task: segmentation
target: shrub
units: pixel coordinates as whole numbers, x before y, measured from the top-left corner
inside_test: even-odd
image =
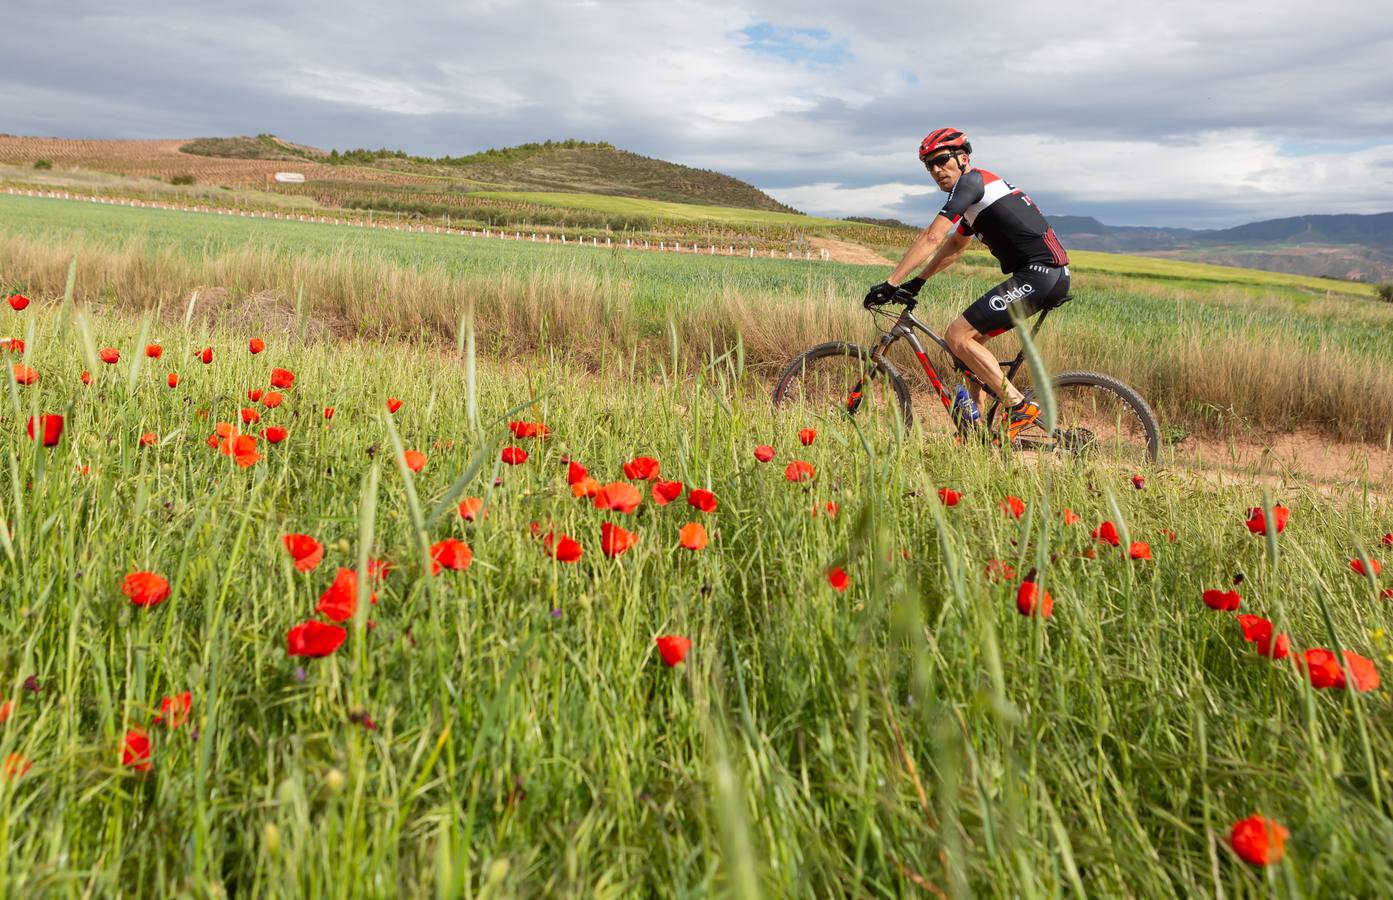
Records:
[[[48,170],[52,169],[53,165],[51,161],[46,159],[38,159],[33,163],[33,168],[37,170]]]
[[[1376,286],[1376,294],[1378,298],[1386,302],[1393,303],[1393,283],[1384,283]]]
[[[195,183],[195,179],[194,176],[188,174],[174,175],[169,179],[171,184],[176,185],[191,185]]]

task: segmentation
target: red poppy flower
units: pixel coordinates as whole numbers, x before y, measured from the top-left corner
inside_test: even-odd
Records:
[[[395,565],[391,560],[386,560],[369,558],[368,563],[368,572],[369,578],[375,581],[380,581],[386,578],[390,573]]]
[[[684,489],[683,483],[679,481],[657,481],[652,485],[651,492],[652,499],[660,506],[664,506],[680,497]]]
[[[595,494],[594,501],[595,508],[603,510],[614,510],[621,513],[632,513],[642,501],[642,493],[634,486],[626,482],[615,482],[604,486]]]
[[[264,393],[262,389],[256,388],[258,389],[252,389],[247,391],[247,396],[248,400],[254,402],[259,401]]]
[[[0,767],[0,772],[9,782],[25,776],[32,766],[31,761],[15,751],[7,754],[3,763]]]
[[[273,368],[271,371],[270,383],[271,387],[283,390],[291,389],[295,380],[295,375],[289,370],[282,368]]]
[[[834,501],[828,501],[824,504],[823,509],[829,517],[836,517],[839,511],[839,505]],[[812,508],[812,514],[814,517],[820,512],[816,502]]]
[[[7,337],[5,338],[0,338],[0,350],[7,350],[12,353],[18,355],[23,353],[25,348],[25,344],[23,340],[18,338]]]
[[[427,463],[427,457],[424,453],[411,449],[403,451],[403,460],[408,468],[413,472],[418,472],[422,470]]]
[[[544,439],[550,435],[550,430],[544,423],[515,421],[509,423],[508,427],[515,437],[521,439],[533,438]]]
[[[92,381],[91,373],[85,370],[81,373],[80,378],[81,382],[85,385],[90,385]]]
[[[171,588],[166,579],[159,575],[151,572],[139,571],[128,574],[123,580],[122,591],[135,606],[152,606],[160,604],[170,596]]]
[[[1174,543],[1177,539],[1176,533],[1172,530],[1158,530],[1158,536],[1167,538],[1168,542]]]
[[[621,527],[605,521],[601,526],[601,544],[602,552],[607,556],[613,558],[627,551],[638,542],[640,536]]]
[[[839,592],[846,592],[850,582],[849,576],[841,566],[829,568],[826,575],[829,585],[835,590]]]
[[[261,457],[256,448],[257,438],[252,435],[238,434],[232,433],[222,439],[219,443],[219,450],[224,455],[233,456],[238,466],[245,468],[257,462]]]
[[[11,701],[5,700],[7,701],[0,702],[0,724],[2,724],[8,720],[13,709]]]
[[[662,660],[667,667],[674,667],[683,661],[692,646],[692,641],[686,637],[671,635],[656,637],[655,642]]]
[[[332,584],[320,597],[316,610],[333,621],[342,622],[352,618],[356,612],[357,594],[357,572],[352,569],[340,567]],[[374,592],[369,594],[370,603],[374,604],[378,601]]]
[[[718,500],[711,491],[698,488],[690,491],[686,501],[692,506],[706,513],[711,513],[716,511],[718,507]]]
[[[1209,589],[1202,592],[1202,599],[1205,605],[1211,609],[1222,611],[1233,611],[1239,608],[1242,599],[1236,590],[1222,591],[1215,589]]]
[[[1303,655],[1304,666],[1311,685],[1316,689],[1339,688],[1347,687],[1346,675],[1334,653],[1328,649],[1314,648],[1306,651]],[[1380,678],[1371,660],[1350,651],[1345,651],[1344,656],[1346,664],[1354,678],[1356,690],[1362,692],[1374,690],[1379,686]]]
[[[211,363],[213,359],[213,349],[210,347],[205,347],[202,351],[197,354],[202,363],[206,365]]]
[[[1383,536],[1381,540],[1381,544],[1388,546],[1393,546],[1393,533],[1388,533]]]
[[[395,414],[400,409],[404,402],[394,397],[389,397],[386,402],[386,406],[390,414]]]
[[[268,443],[277,444],[285,440],[288,434],[287,429],[277,426],[268,426],[262,433]]]
[[[166,380],[168,387],[173,388],[177,387],[179,381],[179,377],[177,373],[169,373]]]
[[[277,408],[283,403],[284,395],[275,391],[267,391],[262,398],[262,402],[265,407],[269,409]]]
[[[807,462],[799,460],[793,460],[786,466],[785,473],[786,480],[797,483],[803,481],[812,480],[815,476],[815,469],[813,465]]]
[[[1016,603],[1018,613],[1025,616],[1038,616],[1042,618],[1048,618],[1052,616],[1053,601],[1051,594],[1047,591],[1041,590],[1035,581],[1027,579],[1020,584],[1017,594]]]
[[[14,364],[12,368],[15,381],[20,385],[31,385],[39,381],[40,377],[38,372],[32,368],[22,364]]]
[[[150,344],[145,347],[145,355],[151,359],[158,359],[162,357],[163,349],[161,345],[155,344]]]
[[[1265,866],[1276,864],[1283,857],[1285,842],[1289,835],[1288,830],[1275,821],[1256,814],[1248,818],[1237,822],[1231,827],[1230,844],[1237,855],[1250,865]]]
[[[28,307],[30,300],[26,296],[19,294],[14,294],[8,297],[8,302],[12,309],[16,311],[21,311]]]
[[[1150,560],[1153,558],[1150,546],[1146,542],[1135,541],[1131,543],[1129,550],[1129,555],[1132,560]]]
[[[814,441],[817,434],[816,429],[810,428],[805,428],[800,430],[798,435],[800,442],[803,446],[810,446]]]
[[[138,445],[142,447],[152,446],[158,443],[158,435],[153,432],[148,432],[141,435],[138,440]]]
[[[568,466],[566,480],[569,485],[574,485],[583,481],[587,476],[588,472],[586,468],[578,462],[574,461],[568,461]]]
[[[1134,474],[1131,479],[1133,485],[1136,490],[1141,490],[1145,488],[1146,483],[1144,477],[1140,474]]]
[[[1025,504],[1021,499],[1015,496],[1009,496],[998,504],[1003,512],[1019,519],[1025,509]]]
[[[1393,600],[1393,587],[1388,587],[1390,588],[1385,588],[1380,592],[1380,596],[1384,599]]]
[[[660,464],[657,459],[645,456],[639,456],[623,464],[623,471],[626,478],[633,480],[654,480],[659,476]]]
[[[310,620],[291,628],[287,634],[287,655],[320,658],[330,655],[344,643],[347,635],[346,629],[337,625],[328,625],[315,620]]]
[[[1004,561],[997,559],[990,559],[984,568],[984,572],[990,581],[1006,581],[1013,580],[1017,574],[1014,566]]]
[[[1268,527],[1263,507],[1253,507],[1248,512],[1248,518],[1245,523],[1250,532],[1257,534],[1266,534]],[[1276,534],[1282,533],[1288,521],[1290,513],[1289,509],[1280,505],[1275,505],[1272,510],[1273,516],[1272,524]]]
[[[1382,567],[1380,562],[1376,559],[1369,559],[1369,570],[1366,569],[1361,559],[1356,558],[1349,561],[1349,566],[1356,574],[1363,575],[1367,574],[1371,577],[1377,576],[1381,573]]]
[[[294,561],[294,566],[297,571],[304,572],[313,571],[323,559],[324,551],[323,545],[310,535],[302,534],[288,534],[283,536],[282,540],[285,547]]]
[[[103,363],[110,364],[114,364],[118,362],[120,358],[119,350],[112,348],[104,348],[99,351],[99,357]]]
[[[52,447],[57,445],[60,441],[64,426],[64,417],[56,414],[40,414],[39,419],[39,426],[36,430],[34,417],[29,417],[26,426],[26,432],[31,440],[35,439],[36,431],[40,433],[41,442],[44,447]]]
[[[126,732],[123,742],[122,764],[141,772],[150,771],[152,767],[150,742],[147,734],[143,729],[133,728]]]
[[[699,522],[689,522],[681,527],[679,531],[679,545],[693,551],[704,549],[708,545],[709,537],[706,528]]]
[[[567,535],[556,536],[549,531],[543,538],[544,545],[550,555],[561,562],[573,563],[579,560],[583,554],[583,549],[579,543]]]
[[[579,481],[571,485],[571,490],[574,496],[578,498],[584,497],[589,498],[596,497],[601,489],[601,486],[598,481],[591,477],[585,476]]]
[[[259,412],[253,408],[241,408],[240,415],[243,424],[251,424],[259,422]]]
[[[160,712],[154,719],[155,723],[163,724],[173,730],[185,724],[191,714],[192,698],[191,691],[186,691],[181,694],[162,697]]]
[[[1081,521],[1081,517],[1076,514],[1069,508],[1064,508],[1062,512],[1063,523],[1067,526],[1074,525]]]
[[[1090,533],[1094,540],[1101,542],[1107,543],[1113,546],[1120,546],[1120,536],[1115,525],[1110,521],[1104,521]]]
[[[1285,634],[1273,635],[1273,623],[1265,618],[1249,614],[1240,614],[1236,618],[1242,630],[1245,641],[1255,644],[1258,654],[1275,659],[1287,658],[1290,653],[1289,640]]]
[[[442,567],[458,571],[467,570],[472,560],[472,552],[468,545],[454,538],[445,538],[430,547],[430,553],[432,560],[432,574],[438,574]]]
[[[333,418],[334,412],[334,407],[325,407],[323,413],[324,419],[328,420]]]
[[[249,352],[254,355],[261,353],[266,347],[264,340],[257,338],[249,339]]]
[[[944,506],[951,507],[958,505],[961,500],[962,493],[956,490],[944,487],[939,489],[938,495]]]
[[[528,456],[527,452],[521,448],[514,446],[503,447],[500,458],[502,462],[509,465],[518,465],[522,464],[527,460]]]
[[[476,497],[466,497],[458,504],[459,515],[467,521],[473,522],[480,517],[484,507],[484,502],[482,498]]]
[[[775,452],[772,446],[766,444],[755,447],[753,452],[755,457],[759,462],[764,463],[770,462],[775,457]]]

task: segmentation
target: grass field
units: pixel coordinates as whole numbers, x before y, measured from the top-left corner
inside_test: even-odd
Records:
[[[573,209],[648,216],[654,219],[711,223],[723,225],[785,225],[807,229],[846,227],[846,222],[785,212],[662,201],[627,197],[562,192],[478,191],[470,195]]]
[[[1013,459],[869,422],[771,414],[760,377],[731,357],[660,372],[614,352],[598,374],[529,354],[497,365],[448,350],[353,341],[302,345],[256,317],[215,330],[43,295],[25,311],[0,310],[39,380],[22,386],[6,365],[0,512],[0,678],[7,707],[0,730],[0,892],[8,894],[586,896],[794,895],[1380,896],[1393,887],[1393,714],[1387,690],[1316,689],[1290,662],[1260,658],[1230,614],[1206,608],[1201,591],[1238,586],[1244,612],[1271,618],[1296,650],[1343,647],[1387,669],[1392,581],[1352,573],[1351,559],[1392,561],[1393,510],[1356,494],[1325,498],[1291,482],[1271,489],[1292,514],[1283,534],[1251,535],[1243,519],[1265,496],[1250,484],[1222,490],[1158,469],[1136,490],[1129,471]],[[568,486],[568,458],[601,483],[626,482],[624,462],[648,455],[689,494],[662,507],[639,479],[636,511],[604,511]],[[1290,831],[1282,861],[1265,869],[1242,862],[1229,845],[1230,826],[1257,811]],[[345,616],[342,646],[317,659],[288,654],[291,629]],[[171,589],[158,605],[135,606],[122,589],[131,572],[156,572]],[[1017,613],[1020,581],[1031,568],[1054,601],[1050,619]],[[450,537],[471,547],[469,567],[431,575],[431,547]],[[281,538],[309,534],[325,549],[316,569],[297,572]],[[208,443],[222,421],[259,439],[237,460]],[[1139,562],[1088,533],[1106,519],[1153,556]],[[65,418],[54,447],[27,439],[23,422],[46,413]],[[601,549],[604,522],[639,535],[636,545],[611,559]],[[582,556],[568,563],[548,552],[547,533],[576,539]],[[517,439],[503,426],[513,420],[545,422],[549,438]],[[679,665],[664,665],[657,637],[692,641]],[[710,535],[703,550],[679,546],[680,528],[695,521]],[[358,592],[330,593],[339,569],[357,572]],[[789,482],[784,469],[797,459],[815,467],[811,481]],[[714,492],[716,509],[702,512],[688,496],[695,487]],[[391,573],[369,585],[370,560],[391,560]],[[253,388],[283,394],[280,406],[249,400]],[[521,465],[502,462],[505,445],[528,452]],[[403,463],[406,449],[426,454],[417,473]],[[464,497],[480,498],[471,522],[458,512]],[[955,507],[939,502],[940,487],[962,492]]]
[[[607,355],[640,356],[650,363],[669,357],[669,334],[675,332],[690,361],[740,343],[750,369],[770,376],[802,348],[841,336],[865,343],[875,335],[857,299],[884,270],[819,262],[728,259],[384,232],[0,196],[0,288],[51,296],[62,293],[71,255],[81,256],[80,297],[109,309],[182,311],[194,290],[227,289],[226,315],[235,318],[244,299],[288,319],[302,290],[309,314],[339,335],[412,340],[424,346],[453,347],[464,311],[475,307],[482,351],[506,358],[523,351],[562,356],[593,368]],[[1286,430],[1296,425],[1339,437],[1385,443],[1393,417],[1393,307],[1356,294],[1361,286],[1290,278],[1236,269],[1087,254],[1075,265],[1074,302],[1052,317],[1039,340],[1054,369],[1096,369],[1113,373],[1142,391],[1166,421],[1171,434],[1231,429]],[[973,253],[924,298],[923,318],[941,327],[1000,276],[989,257]]]

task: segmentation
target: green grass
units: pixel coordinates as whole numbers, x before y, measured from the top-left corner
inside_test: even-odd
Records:
[[[1254,656],[1230,616],[1205,609],[1198,596],[1243,574],[1244,610],[1272,617],[1298,648],[1340,644],[1388,666],[1390,605],[1346,565],[1359,552],[1393,561],[1378,536],[1393,529],[1393,509],[1351,493],[1327,498],[1289,482],[1272,494],[1293,509],[1289,528],[1270,545],[1243,528],[1244,509],[1264,499],[1251,483],[1220,489],[1159,469],[1136,491],[1123,470],[1031,463],[865,422],[862,430],[800,410],[780,418],[739,388],[752,377],[732,356],[661,378],[616,356],[598,376],[539,360],[484,367],[475,383],[458,355],[360,343],[301,346],[254,320],[226,333],[86,313],[92,347],[119,347],[121,363],[102,366],[56,301],[18,313],[0,306],[7,331],[25,335],[37,385],[4,387],[0,511],[0,684],[15,707],[0,731],[0,750],[33,762],[25,776],[0,780],[0,890],[7,894],[282,895],[898,895],[917,892],[910,875],[949,893],[1006,896],[1378,896],[1393,888],[1393,714],[1387,693],[1313,692],[1294,670]],[[397,563],[336,654],[313,661],[287,657],[285,631],[311,617],[337,566],[358,567],[370,556]],[[641,453],[660,459],[663,476],[715,491],[717,512],[645,501],[633,515],[605,514],[567,490],[563,458],[580,459],[601,482],[622,479],[622,462]],[[233,421],[275,365],[297,373],[284,405],[261,416],[290,435],[245,470],[204,443],[217,421]],[[1239,862],[1225,843],[1229,825],[1259,810],[1292,831],[1285,862],[1264,872]],[[1018,616],[1013,585],[983,575],[989,559],[1039,570],[1057,605],[1049,621]],[[517,468],[497,462],[508,418],[546,421],[553,433]],[[1119,520],[1156,558],[1132,563],[1107,546],[1089,559],[1089,526]],[[132,570],[158,571],[174,586],[163,605],[136,609],[119,592]],[[451,535],[473,547],[470,569],[430,576],[421,547]],[[295,573],[279,538],[308,532],[328,548],[318,570]],[[151,729],[154,769],[142,774],[121,765],[121,738],[131,726]],[[39,411],[66,415],[63,442],[46,450],[26,440],[21,422]],[[577,537],[585,554],[575,565],[550,559],[530,523]],[[177,731],[151,724],[162,697],[191,691],[194,717]],[[613,561],[599,553],[602,521],[636,530],[640,544]],[[658,662],[655,635],[688,635],[692,652],[673,670]],[[712,544],[695,554],[676,546],[680,524],[704,521]],[[395,440],[430,457],[414,477],[393,462]],[[488,513],[471,525],[453,511],[459,493],[483,497]],[[814,483],[791,485],[781,471],[795,457],[818,467]],[[838,594],[824,578],[828,566],[845,566],[852,586]],[[1027,501],[1019,521],[997,509],[1008,494]],[[936,505],[940,485],[964,492],[956,509]],[[159,363],[140,354],[153,337],[165,346]],[[770,442],[777,460],[760,465],[751,450]],[[406,401],[394,418],[383,416],[388,395]],[[250,336],[268,339],[264,355],[246,352]],[[216,353],[207,367],[190,355],[206,345]],[[1061,525],[1064,506],[1084,523]]]
[[[1087,251],[1070,250],[1072,268],[1082,272],[1108,273],[1192,284],[1203,283],[1239,284],[1252,287],[1301,288],[1313,291],[1367,297],[1375,296],[1375,286],[1363,283],[1178,260]]]
[[[305,287],[311,312],[343,335],[402,338],[452,347],[461,315],[470,302],[479,304],[485,347],[511,358],[520,346],[592,361],[617,349],[663,359],[671,322],[689,347],[726,349],[742,337],[750,367],[770,376],[805,347],[839,337],[867,343],[876,335],[858,300],[886,269],[830,263],[628,251],[351,228],[0,196],[0,237],[6,241],[1,289],[61,294],[70,255],[77,253],[94,274],[79,281],[79,295],[120,309],[183,308],[192,290],[223,286],[238,296],[270,290],[287,304]],[[1281,430],[1302,427],[1338,437],[1384,443],[1393,417],[1393,374],[1384,363],[1393,356],[1393,306],[1343,292],[1360,286],[1233,269],[1208,270],[1185,263],[1090,254],[1075,265],[1074,302],[1051,317],[1040,341],[1055,370],[1094,369],[1115,374],[1141,391],[1167,422],[1189,431],[1236,427]],[[920,316],[940,329],[1001,276],[989,256],[972,253],[925,292]]]
[[[469,195],[572,209],[647,216],[668,221],[695,222],[737,226],[785,225],[810,229],[845,227],[844,221],[776,211],[662,201],[620,196],[544,191],[478,191]]]

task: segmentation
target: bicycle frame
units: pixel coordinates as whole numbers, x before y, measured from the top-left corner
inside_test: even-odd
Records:
[[[1002,403],[998,394],[999,384],[994,388],[984,383],[951,351],[944,338],[912,314],[917,304],[906,305],[893,326],[882,335],[871,352],[870,359],[873,370],[896,340],[905,339],[909,344],[950,418],[954,418],[953,399],[947,392],[915,331],[920,331],[942,349],[954,363],[955,370],[961,371],[994,399],[983,420],[990,426]],[[1002,367],[1005,381],[1013,379],[1026,358],[1023,348],[1013,359],[996,361]],[[858,406],[864,379],[857,383],[847,405],[853,410]],[[1041,311],[1031,331],[1032,339],[1037,334],[1049,312],[1056,307],[1051,307]]]

